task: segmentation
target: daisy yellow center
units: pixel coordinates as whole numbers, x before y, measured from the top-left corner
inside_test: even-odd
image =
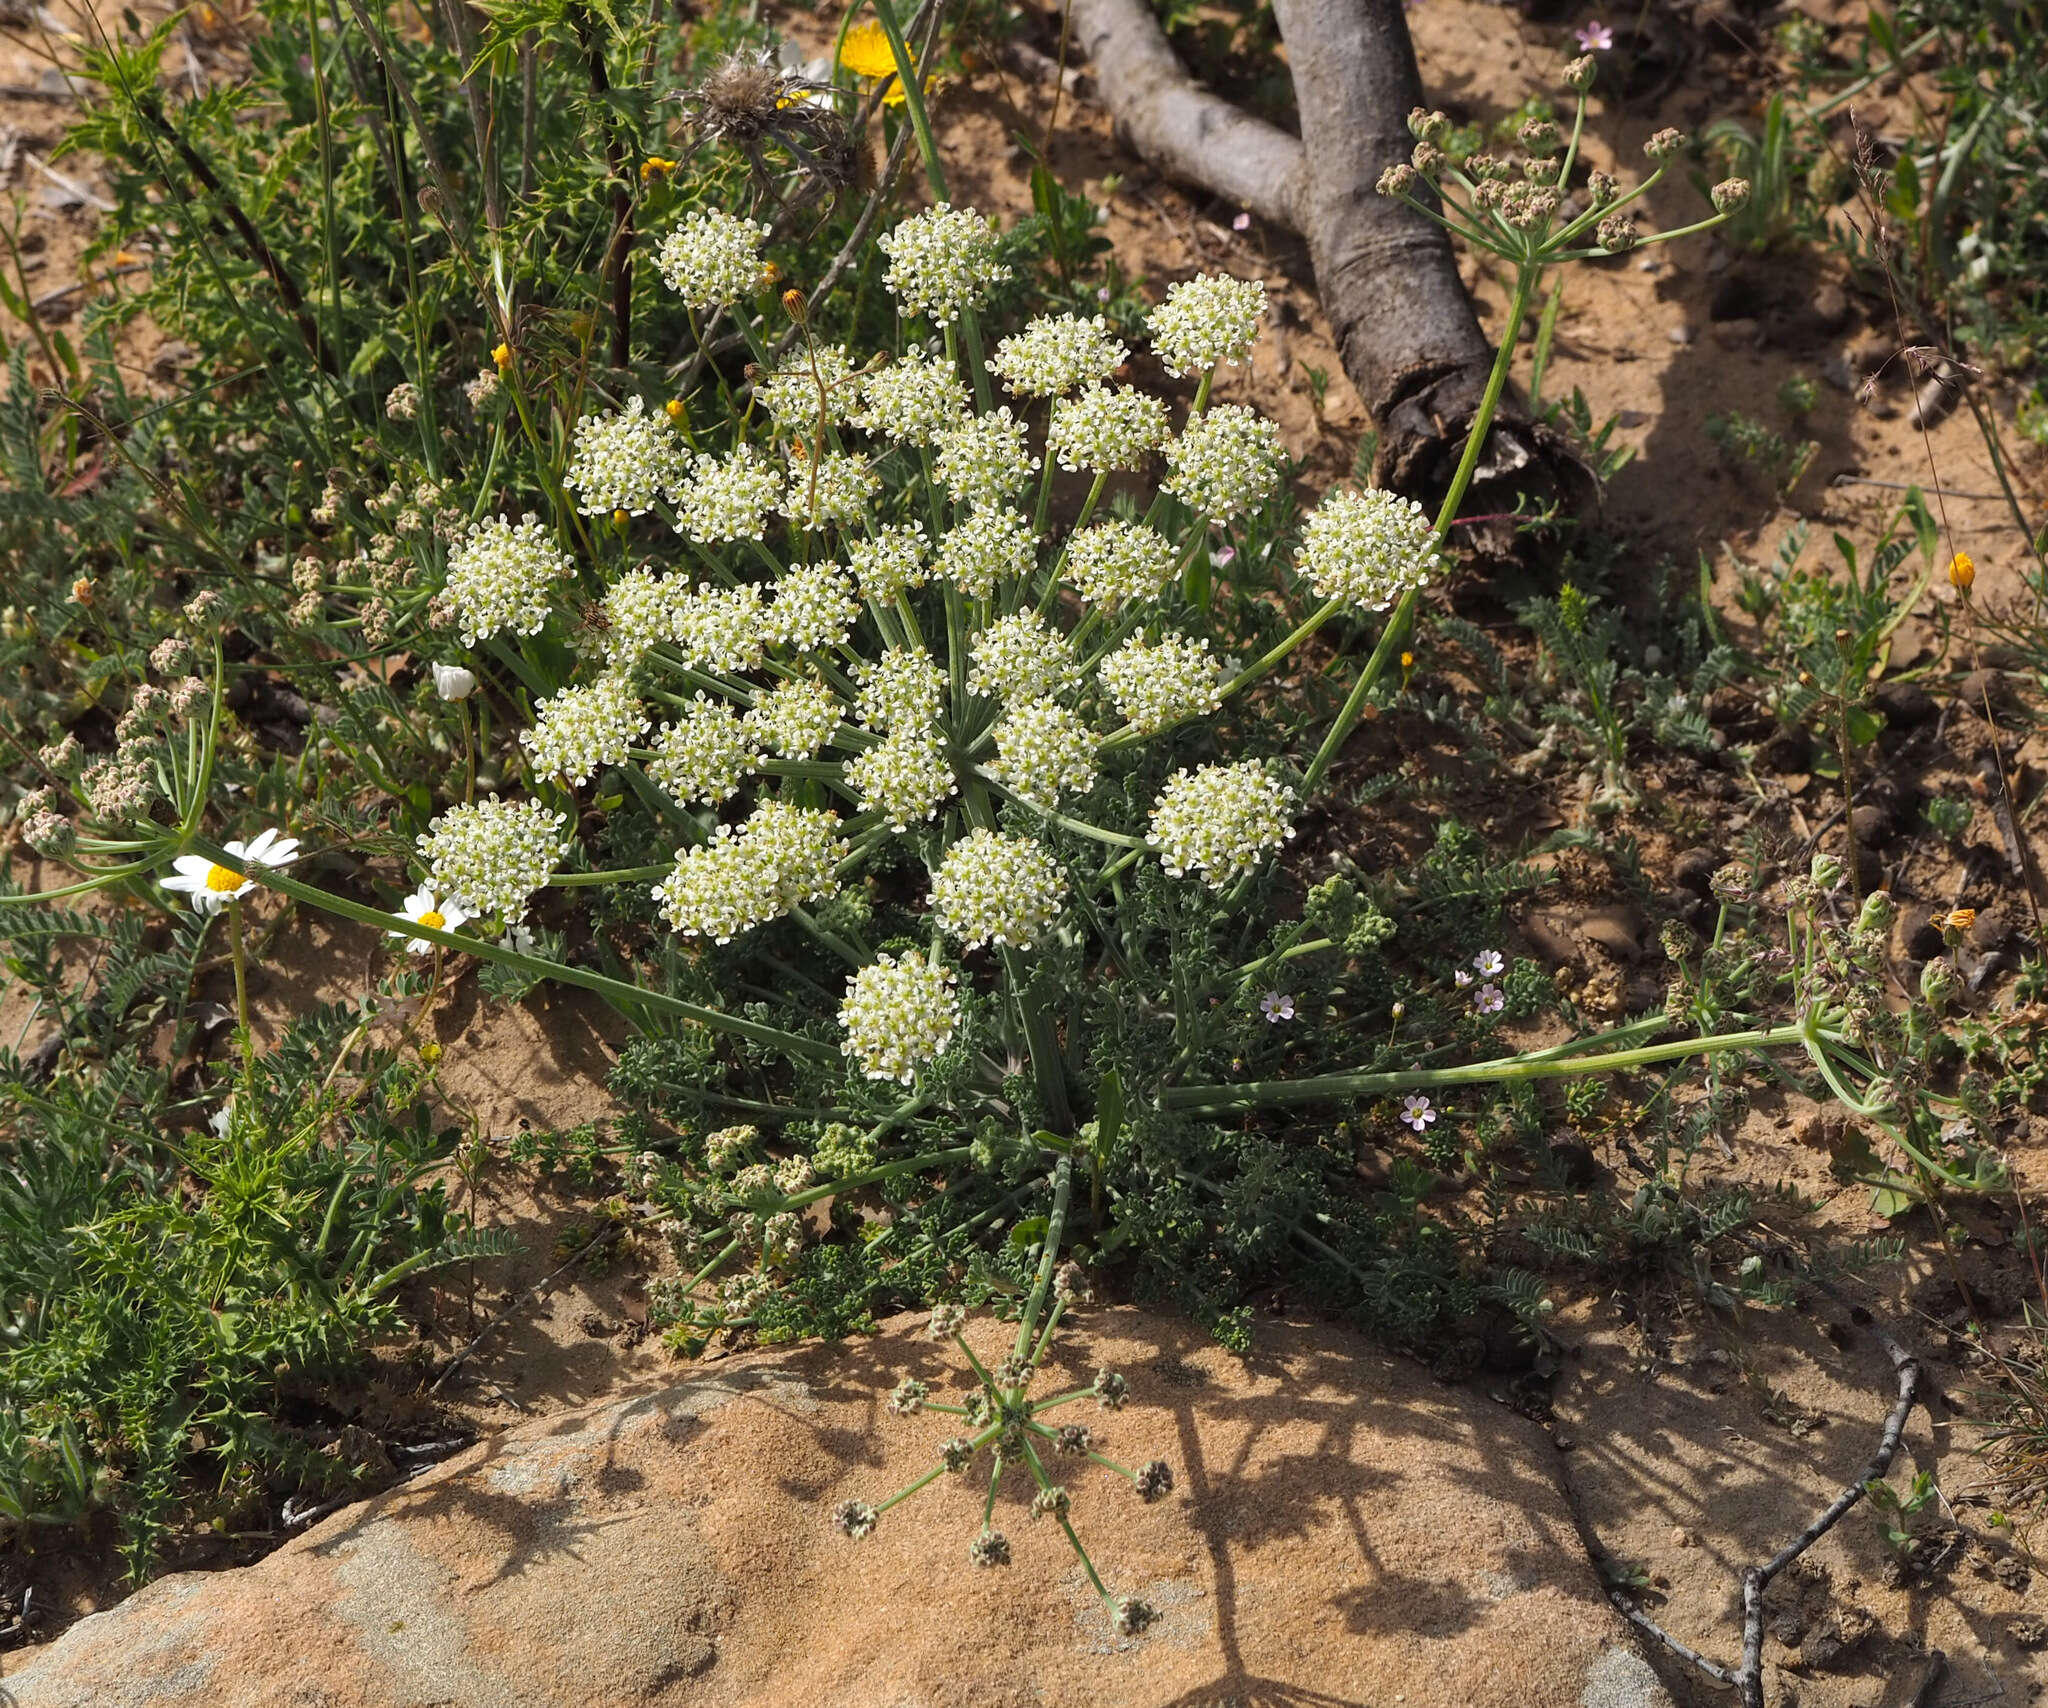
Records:
[[[245,881],[245,875],[218,864],[210,864],[206,876],[206,886],[208,890],[220,893],[228,893],[239,889]]]
[[[440,930],[446,928],[446,919],[442,913],[433,909],[429,909],[422,912],[418,917],[418,923],[430,929]]]

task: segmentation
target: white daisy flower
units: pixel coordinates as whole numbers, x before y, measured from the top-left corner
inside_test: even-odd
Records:
[[[440,900],[430,886],[422,886],[404,899],[399,917],[408,923],[421,925],[431,929],[453,932],[466,922],[469,916],[454,900]],[[423,956],[438,946],[424,938],[410,935],[403,931],[393,931],[387,935],[406,938],[407,952]]]
[[[246,871],[250,866],[283,867],[296,859],[299,841],[267,828],[249,842],[229,841],[223,850],[237,865],[218,864],[200,855],[180,855],[174,861],[174,875],[162,880],[165,889],[190,895],[194,909],[203,914],[213,914],[226,904],[243,898],[257,887]]]

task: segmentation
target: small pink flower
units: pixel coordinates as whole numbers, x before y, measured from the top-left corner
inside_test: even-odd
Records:
[[[1260,1010],[1271,1025],[1294,1019],[1296,1009],[1292,994],[1276,991],[1269,991],[1261,999]]]
[[[1579,27],[1574,33],[1576,41],[1582,52],[1606,51],[1613,48],[1613,33],[1610,27],[1597,19]]]
[[[1227,544],[1211,549],[1210,556],[1211,565],[1219,568],[1228,566],[1234,559],[1236,555],[1235,549]]]
[[[1410,1095],[1405,1098],[1398,1118],[1417,1133],[1421,1133],[1439,1117],[1426,1095]]]
[[[1490,979],[1499,975],[1504,971],[1505,963],[1503,956],[1499,951],[1490,949],[1481,952],[1474,957],[1473,965],[1481,976]]]
[[[1232,230],[1239,232],[1244,232],[1250,229],[1252,222],[1252,215],[1246,211],[1240,211],[1234,218],[1232,222]]]
[[[1454,981],[1457,988],[1461,989],[1468,988],[1474,981],[1474,974],[1462,968],[1454,971]]]
[[[1489,983],[1481,986],[1474,996],[1474,1006],[1480,1014],[1492,1014],[1500,1012],[1504,1007],[1504,994],[1498,986]]]

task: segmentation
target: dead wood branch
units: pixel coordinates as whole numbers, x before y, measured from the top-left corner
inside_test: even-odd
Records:
[[[1870,1326],[1890,1360],[1897,1379],[1897,1398],[1884,1423],[1877,1449],[1858,1476],[1795,1538],[1764,1563],[1748,1567],[1742,1575],[1743,1649],[1741,1664],[1733,1670],[1713,1662],[1669,1634],[1616,1591],[1612,1600],[1630,1622],[1717,1683],[1737,1685],[1744,1708],[1764,1708],[1763,1674],[1764,1594],[1772,1580],[1837,1524],[1867,1493],[1868,1485],[1886,1475],[1901,1446],[1906,1424],[1919,1395],[1923,1369],[1911,1353],[1879,1324]],[[1930,1657],[1930,1682],[1939,1682],[1939,1652]]]
[[[1407,114],[1422,103],[1420,76],[1399,0],[1276,0],[1305,144],[1195,84],[1178,60],[1145,0],[1071,0],[1078,44],[1091,59],[1102,99],[1128,143],[1167,174],[1216,194],[1306,238],[1320,296],[1344,365],[1379,432],[1375,474],[1380,483],[1432,500],[1447,490],[1495,356],[1463,285],[1448,237],[1426,218],[1375,191],[1379,172],[1410,153]],[[1522,489],[1559,493],[1571,508],[1598,502],[1590,473],[1559,437],[1521,417],[1511,403],[1500,411],[1474,486],[1473,508],[1488,514],[1512,510]],[[1484,544],[1503,549],[1512,536],[1504,530]]]
[[[1093,68],[1099,90],[1122,135],[1140,156],[1173,178],[1204,188],[1298,234],[1307,230],[1308,164],[1301,141],[1202,88],[1189,77],[1144,0],[1072,0],[1074,43]]]

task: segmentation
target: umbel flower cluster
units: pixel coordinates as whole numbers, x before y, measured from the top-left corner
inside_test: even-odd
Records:
[[[904,221],[881,241],[903,337],[897,351],[863,353],[815,341],[799,300],[788,354],[752,370],[751,436],[715,452],[704,432],[686,440],[671,409],[638,397],[578,422],[564,480],[584,515],[673,529],[673,549],[615,575],[589,621],[589,573],[536,521],[484,520],[452,551],[444,597],[471,645],[560,624],[589,665],[538,704],[521,741],[529,782],[547,791],[636,768],[684,833],[653,898],[680,937],[723,946],[785,918],[848,961],[839,1018],[843,1053],[864,1077],[909,1083],[959,1038],[969,990],[1075,929],[1069,911],[1106,866],[1154,858],[1168,877],[1227,895],[1280,852],[1293,833],[1296,789],[1266,761],[1217,757],[1216,721],[1252,674],[1213,653],[1185,586],[1216,530],[1240,525],[1275,498],[1287,469],[1277,429],[1250,407],[1208,401],[1218,371],[1249,361],[1266,309],[1261,283],[1213,275],[1176,283],[1149,319],[1153,352],[1165,370],[1197,382],[1191,407],[1120,382],[1131,349],[1099,316],[1047,315],[993,344],[963,336],[1007,270],[993,221],[943,204]],[[1309,518],[1297,574],[1331,613],[1380,612],[1440,569],[1431,529],[1416,507],[1381,492],[1336,492]],[[562,854],[566,820],[530,801],[459,808],[431,827],[419,849],[433,887],[480,921],[516,924]],[[699,210],[662,247],[662,274],[695,314],[717,313],[763,289],[762,226]],[[930,929],[924,947],[872,950],[841,924],[872,863],[898,841],[912,858]],[[1069,525],[1049,523],[1059,473],[1086,476],[1089,496]]]
[[[1415,108],[1407,121],[1415,144],[1409,160],[1387,165],[1377,184],[1380,194],[1397,197],[1477,246],[1517,261],[1553,261],[1614,255],[1707,228],[1747,204],[1753,189],[1746,179],[1725,179],[1709,192],[1715,216],[1690,225],[1645,236],[1640,233],[1629,210],[1691,145],[1677,129],[1659,129],[1643,146],[1652,171],[1628,190],[1610,173],[1594,169],[1577,185],[1575,175],[1588,95],[1596,78],[1596,60],[1587,54],[1566,65],[1563,82],[1576,95],[1576,112],[1569,133],[1548,119],[1531,118],[1519,128],[1522,155],[1455,152],[1457,132],[1445,113]]]

